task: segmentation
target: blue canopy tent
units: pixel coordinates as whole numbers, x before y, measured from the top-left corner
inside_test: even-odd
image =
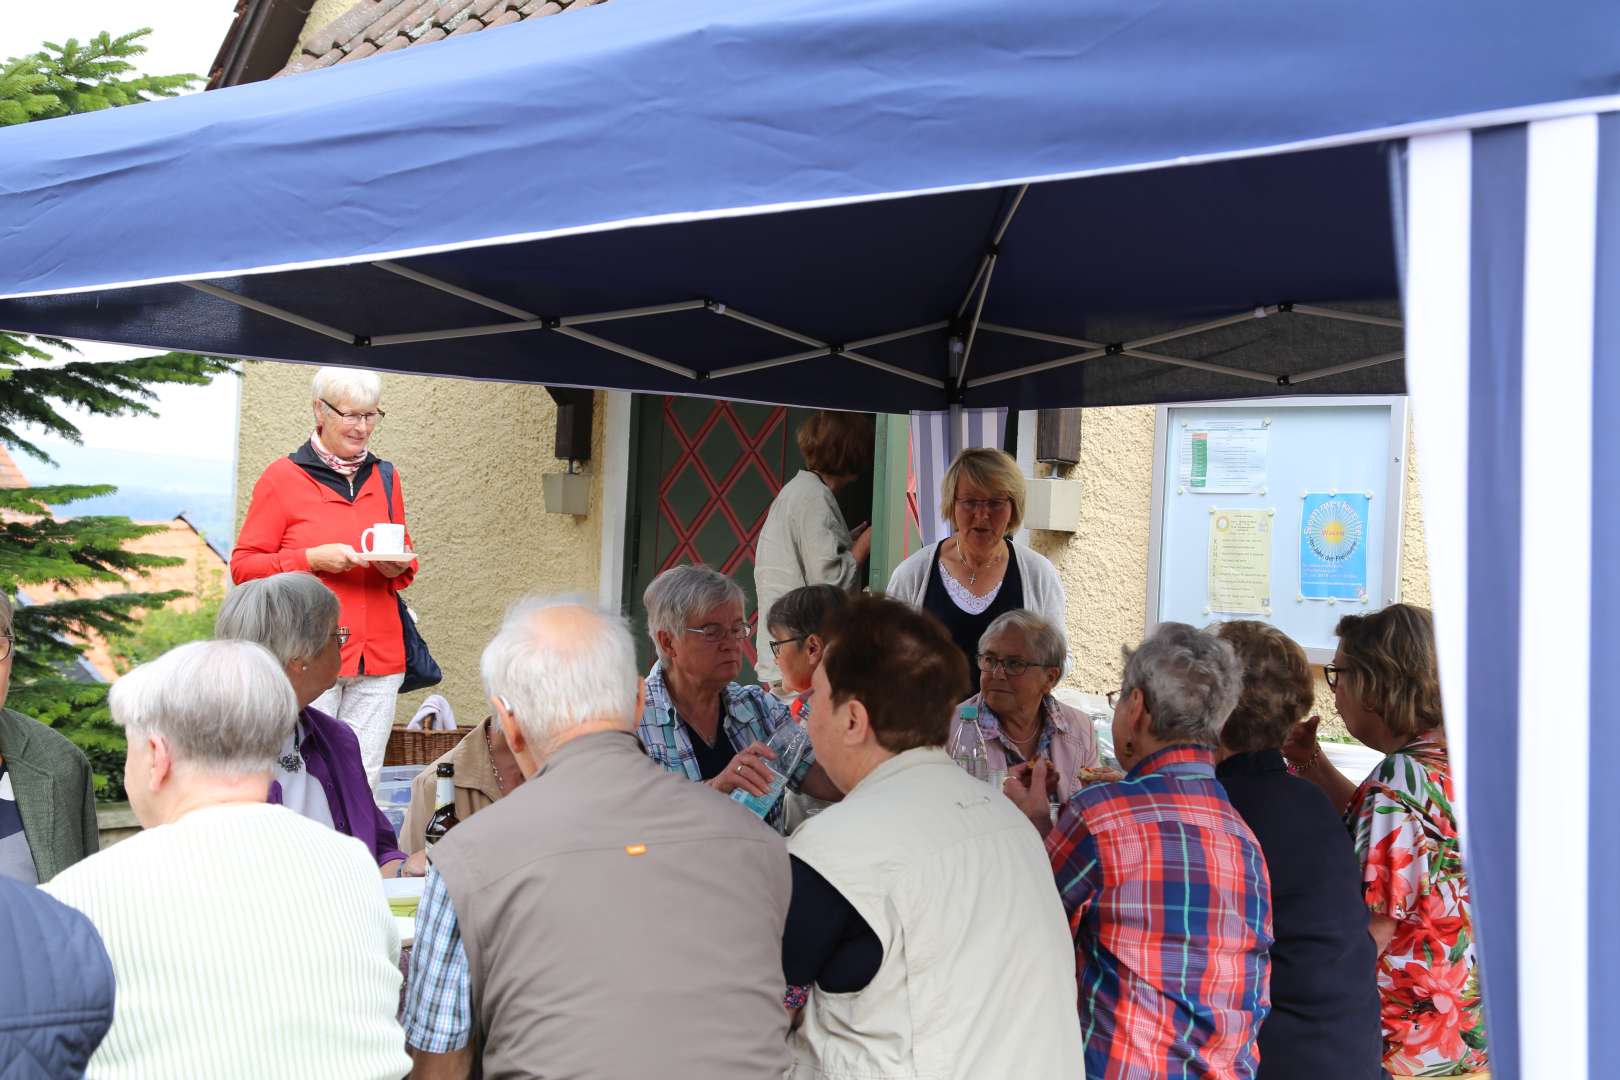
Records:
[[[884,411],[1112,404],[1273,395],[1412,392],[1417,416],[1445,692],[1487,982],[1493,1064],[1497,1077],[1604,1075],[1600,1005],[1620,993],[1620,954],[1600,920],[1620,885],[1620,818],[1595,802],[1603,778],[1620,775],[1620,733],[1599,724],[1598,674],[1620,653],[1615,627],[1593,615],[1620,609],[1620,569],[1592,557],[1620,513],[1595,490],[1620,454],[1620,32],[1599,2],[1314,5],[1032,0],[1004,10],[965,0],[616,1],[604,7],[286,79],[0,132],[0,328],[307,363]]]

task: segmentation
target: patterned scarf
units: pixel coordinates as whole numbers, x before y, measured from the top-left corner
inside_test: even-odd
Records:
[[[357,457],[350,459],[341,458],[328,451],[320,439],[318,428],[310,436],[310,446],[324,464],[345,477],[352,477],[367,459],[370,450],[363,450]]]

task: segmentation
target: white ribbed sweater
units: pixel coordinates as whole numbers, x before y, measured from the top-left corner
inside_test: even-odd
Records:
[[[410,1070],[401,1029],[395,1019],[401,983],[398,961],[400,942],[372,859],[363,844],[276,805],[232,804],[192,812],[176,823],[147,830],[62,872],[47,885],[51,895],[85,913],[99,930],[113,963],[117,986],[113,1025],[88,1067],[90,1080],[174,1080],[178,1078],[396,1079]]]

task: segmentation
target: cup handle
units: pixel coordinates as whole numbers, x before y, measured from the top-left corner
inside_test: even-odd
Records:
[[[360,549],[363,554],[371,554],[373,550],[375,537],[375,527],[369,527],[361,533],[360,544]]]

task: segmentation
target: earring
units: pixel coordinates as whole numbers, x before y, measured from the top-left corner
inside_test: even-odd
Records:
[[[1129,757],[1134,757],[1135,755],[1134,741],[1130,740],[1127,740],[1123,748],[1124,754]]]

